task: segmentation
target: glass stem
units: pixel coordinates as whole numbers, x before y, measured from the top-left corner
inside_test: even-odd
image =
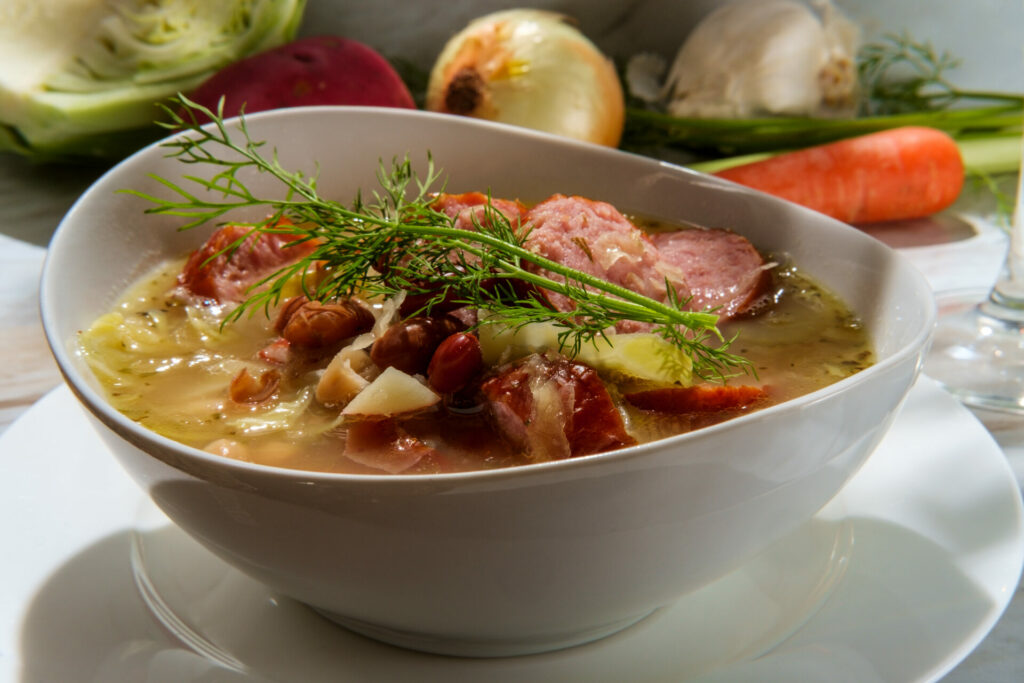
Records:
[[[1018,177],[1015,208],[1011,220],[1009,245],[1004,266],[992,291],[985,312],[998,318],[1020,321],[1024,318],[1024,168],[1018,172]],[[1022,149],[1024,149],[1024,137],[1022,137]]]

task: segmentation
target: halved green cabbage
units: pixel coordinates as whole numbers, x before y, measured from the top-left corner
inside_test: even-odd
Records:
[[[162,131],[152,124],[160,115],[155,103],[179,92],[189,91],[222,67],[245,56],[291,41],[301,20],[306,0],[7,0],[0,7],[0,148],[39,158],[88,156],[110,158],[120,156],[161,135]]]

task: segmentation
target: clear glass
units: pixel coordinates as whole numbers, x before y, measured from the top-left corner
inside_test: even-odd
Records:
[[[924,365],[924,371],[970,406],[1024,414],[1024,170],[1018,176],[1016,205],[1011,221],[1010,240],[1004,265],[996,283],[984,301],[977,303],[969,297],[955,295],[938,299],[939,319],[931,351]]]

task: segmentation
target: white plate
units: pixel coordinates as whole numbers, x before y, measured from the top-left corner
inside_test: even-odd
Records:
[[[591,645],[539,656],[486,660],[459,659],[408,652],[367,640],[331,625],[300,605],[281,599],[219,562],[160,518],[107,453],[66,388],[53,391],[0,437],[0,536],[5,558],[0,570],[0,681],[90,681],[415,680],[420,681],[679,680],[702,672],[701,680],[780,680],[921,681],[937,679],[967,655],[990,630],[1014,594],[1024,557],[1020,491],[1000,449],[972,415],[930,381],[922,378],[883,444],[839,497],[806,526],[741,569],[617,635]],[[149,592],[145,601],[137,590],[133,568]]]

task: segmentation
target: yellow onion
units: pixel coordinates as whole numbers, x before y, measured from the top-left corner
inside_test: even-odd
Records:
[[[469,116],[516,125],[614,147],[621,137],[624,119],[624,101],[621,87],[614,65],[562,15],[545,11],[524,9],[497,12],[474,20],[446,44],[432,70],[428,86],[426,106],[429,110]]]

